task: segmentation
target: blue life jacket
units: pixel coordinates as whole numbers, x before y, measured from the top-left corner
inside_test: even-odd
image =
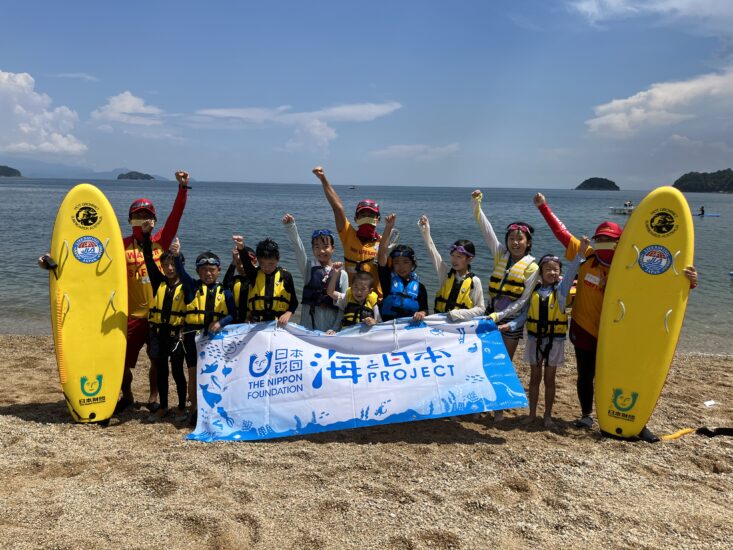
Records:
[[[319,264],[311,266],[310,277],[303,288],[302,303],[316,306],[327,307],[335,310],[339,308],[333,304],[333,300],[326,293],[328,278],[324,267]],[[336,286],[337,291],[342,292],[339,281]]]
[[[382,315],[394,317],[406,317],[411,316],[419,310],[418,298],[419,290],[419,281],[418,277],[414,272],[410,274],[410,279],[406,286],[401,277],[393,272],[391,275],[391,284],[389,294],[384,298],[381,310]]]

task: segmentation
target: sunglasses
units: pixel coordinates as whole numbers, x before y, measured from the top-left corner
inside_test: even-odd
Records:
[[[398,251],[394,251],[390,253],[390,257],[394,258],[399,257],[407,257],[413,260],[414,260],[414,254],[415,253],[402,250]]]
[[[220,267],[221,264],[219,259],[213,258],[200,258],[202,259],[197,260],[195,266],[196,264],[196,268],[202,267],[208,265],[214,265],[212,266]]]
[[[539,263],[540,267],[541,266],[546,263],[551,262],[555,262],[559,264],[561,263],[560,258],[556,256],[552,256],[548,255],[543,257],[542,257]]]
[[[333,234],[330,230],[326,229],[318,229],[320,230],[316,230],[312,233],[311,238],[313,240],[319,237],[328,237],[333,239],[334,235]]]
[[[466,250],[463,246],[459,245],[451,245],[450,249],[450,253],[457,252],[466,255],[470,257],[476,256],[472,253]]]
[[[511,224],[507,227],[507,231],[508,231],[518,230],[525,233],[530,234],[530,230],[529,229],[526,225],[520,224]]]

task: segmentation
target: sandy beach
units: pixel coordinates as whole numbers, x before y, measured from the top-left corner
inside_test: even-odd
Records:
[[[568,353],[569,364],[558,372],[557,431],[520,425],[526,410],[510,411],[505,421],[496,425],[490,420],[448,419],[322,434],[308,437],[256,443],[199,443],[185,441],[186,429],[169,422],[145,424],[146,409],[129,410],[105,426],[72,424],[61,394],[50,336],[4,336],[0,336],[0,545],[13,548],[150,547],[183,548],[478,548],[490,544],[504,548],[631,547],[728,548],[733,537],[733,440],[728,437],[709,438],[694,434],[654,445],[616,441],[571,426],[577,412],[573,353]],[[733,357],[678,354],[650,427],[660,435],[691,427],[733,426]],[[139,361],[134,386],[137,400],[147,398],[147,358]],[[516,368],[526,388],[529,367],[519,360]]]

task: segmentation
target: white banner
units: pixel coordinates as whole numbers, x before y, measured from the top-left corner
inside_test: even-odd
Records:
[[[281,330],[272,323],[233,325],[211,338],[198,338],[198,421],[195,431],[187,438],[202,441],[229,440],[255,440],[434,418],[527,406],[526,396],[494,323],[483,319],[460,323],[448,323],[443,316],[432,316],[418,324],[397,321],[367,328],[357,327],[329,336],[292,324]]]

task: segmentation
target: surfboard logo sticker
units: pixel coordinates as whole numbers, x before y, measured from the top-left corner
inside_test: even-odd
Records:
[[[94,263],[100,260],[104,252],[104,247],[100,240],[92,236],[84,236],[79,238],[73,243],[72,250],[74,256],[79,262],[89,264]]]
[[[613,391],[613,396],[611,406],[608,411],[608,415],[612,417],[633,422],[637,416],[629,412],[635,407],[639,396],[638,392],[631,392],[628,396],[624,394],[623,389],[619,388],[615,388]]]
[[[92,229],[101,223],[102,218],[99,214],[99,207],[90,203],[82,203],[74,207],[74,214],[72,217],[72,222],[78,227],[84,229]]]
[[[659,245],[650,245],[643,249],[639,254],[639,258],[638,262],[641,269],[646,273],[652,275],[658,275],[662,274],[668,270],[672,264],[673,259],[672,255],[668,249]]]
[[[651,216],[646,222],[646,228],[649,233],[657,237],[666,237],[670,236],[676,232],[679,226],[677,213],[670,209],[666,208],[657,208],[651,212]]]
[[[91,380],[88,377],[84,376],[80,378],[80,387],[82,394],[88,397],[94,397],[101,391],[102,387],[103,375],[99,374]]]

